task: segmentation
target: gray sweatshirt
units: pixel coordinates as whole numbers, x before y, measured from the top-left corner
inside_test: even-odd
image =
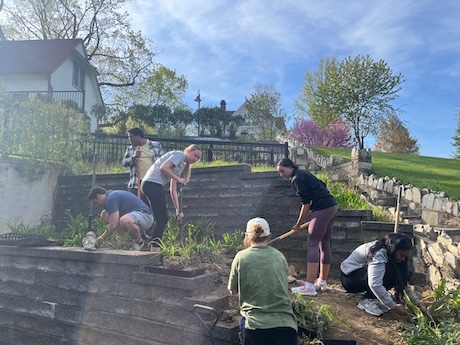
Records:
[[[386,263],[388,263],[388,257],[387,250],[383,248],[377,251],[373,257],[369,256],[370,249],[378,241],[374,241],[363,244],[358,247],[341,263],[340,268],[343,273],[347,275],[354,271],[367,265],[368,267],[368,283],[371,290],[378,300],[390,310],[394,308],[397,304],[393,300],[391,295],[383,285],[383,280],[386,270]],[[417,296],[407,284],[404,290],[412,302],[417,306],[420,301]]]

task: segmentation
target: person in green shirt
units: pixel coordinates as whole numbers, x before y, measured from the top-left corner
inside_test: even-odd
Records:
[[[262,218],[253,218],[247,222],[244,244],[245,248],[237,253],[232,262],[228,285],[228,289],[232,295],[239,295],[240,312],[244,319],[243,345],[297,345],[297,322],[291,306],[288,291],[288,266],[286,258],[279,250],[267,245],[271,237],[268,222]]]

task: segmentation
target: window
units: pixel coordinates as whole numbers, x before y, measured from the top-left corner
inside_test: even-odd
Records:
[[[72,83],[73,85],[81,90],[83,90],[85,89],[84,84],[85,86],[85,73],[83,69],[76,63],[74,62],[73,66],[73,70]]]

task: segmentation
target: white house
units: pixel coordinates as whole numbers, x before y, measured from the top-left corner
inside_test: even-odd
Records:
[[[69,101],[76,104],[90,119],[90,130],[94,132],[97,128],[97,119],[91,112],[92,106],[97,105],[103,106],[103,101],[97,79],[98,71],[89,63],[84,45],[81,39],[57,39],[49,40],[0,41],[0,83],[8,92],[29,97],[42,96],[57,101]]]
[[[245,123],[237,128],[236,135],[239,136],[244,136],[251,137],[257,139],[259,135],[261,130],[259,126],[253,124],[251,120],[249,119],[248,118],[247,114],[248,112],[246,106],[246,102],[244,102],[233,114],[233,116],[239,115],[246,119]]]

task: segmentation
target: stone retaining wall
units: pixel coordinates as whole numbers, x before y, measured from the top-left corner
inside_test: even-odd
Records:
[[[48,345],[52,344],[105,345],[204,345],[210,343],[208,335],[192,309],[195,304],[211,306],[220,313],[228,304],[228,296],[209,298],[208,293],[213,290],[215,276],[210,273],[188,278],[149,273],[145,271],[145,265],[157,264],[158,260],[147,252],[103,250],[88,252],[80,248],[49,247],[41,248],[23,248],[0,246],[0,344],[25,344]],[[214,330],[216,345],[236,344],[237,326],[219,323]]]
[[[354,180],[354,184],[363,190],[367,190],[371,198],[376,198],[380,196],[385,196],[396,197],[401,189],[401,196],[404,202],[406,202],[410,210],[419,212],[424,223],[434,226],[445,225],[456,227],[460,227],[460,211],[460,201],[453,200],[445,196],[445,192],[440,192],[419,188],[412,185],[403,185],[397,178],[381,177],[372,174],[368,176],[364,175],[360,175]]]
[[[447,228],[433,227],[426,225],[415,225],[414,230],[417,248],[417,254],[413,261],[414,265],[414,272],[426,276],[426,281],[431,287],[435,287],[440,283],[441,279],[446,279],[447,289],[454,289],[460,285],[460,230]]]
[[[78,248],[52,247],[29,248],[0,246],[0,345],[6,344],[121,345],[205,345],[210,343],[209,336],[192,309],[195,304],[213,307],[219,314],[228,306],[229,296],[212,294],[216,276],[209,272],[191,277],[172,276],[152,272],[159,261],[148,252],[143,252],[103,249],[91,252]],[[331,277],[339,277],[338,265],[356,246],[367,241],[383,237],[394,230],[391,223],[370,222],[370,211],[342,211],[337,220],[333,238],[333,261]],[[301,273],[305,271],[306,245],[305,232],[278,242],[277,246],[286,256],[290,264],[297,265]],[[212,332],[215,345],[237,344],[238,322],[229,323],[220,320]],[[412,237],[412,227],[403,228]]]

